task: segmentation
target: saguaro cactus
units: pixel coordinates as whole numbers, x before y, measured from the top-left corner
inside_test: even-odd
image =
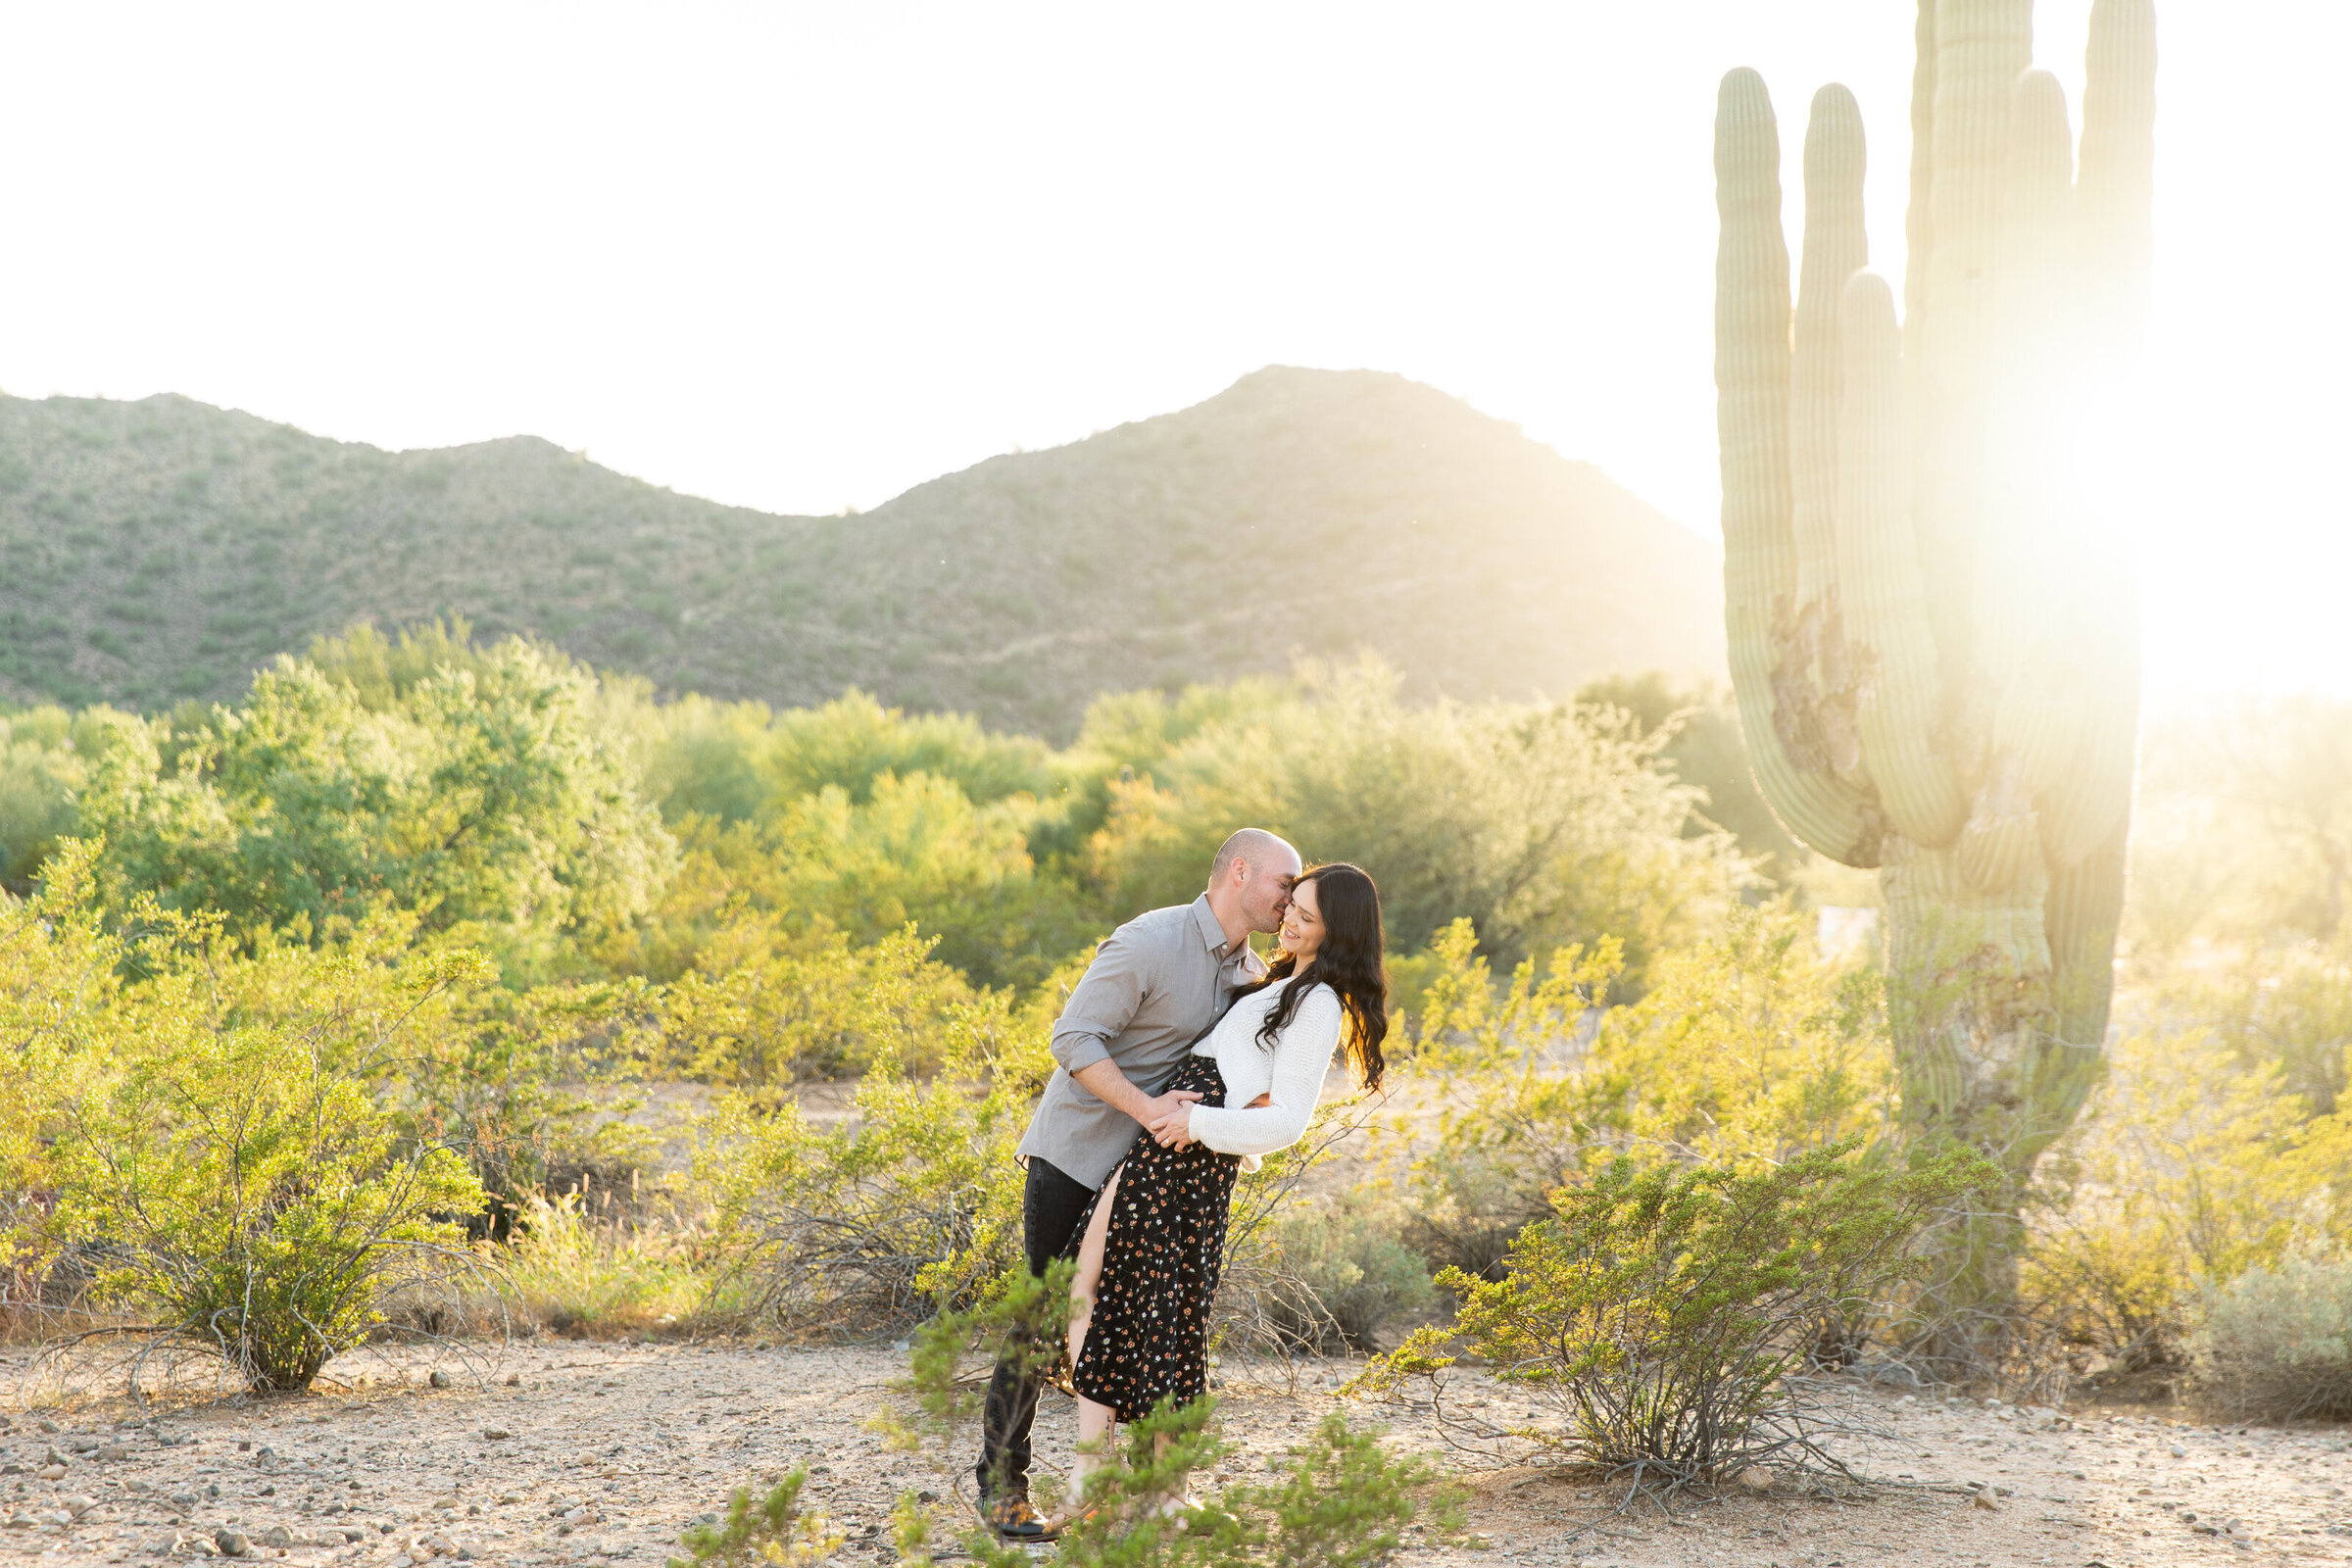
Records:
[[[1758,784],[1794,836],[1835,860],[1879,870],[1887,908],[1889,1004],[1910,1120],[1994,1152],[2017,1177],[2073,1118],[2099,1066],[2108,1009],[2136,722],[2136,624],[2128,566],[2071,495],[2071,426],[2084,389],[2130,346],[2146,299],[2155,55],[2151,0],[2095,0],[2079,173],[2062,90],[2030,65],[2032,0],[1920,0],[1906,315],[1898,332],[1891,288],[1865,267],[1862,123],[1850,93],[1833,84],[1814,97],[1804,150],[1805,234],[1793,311],[1781,222],[1778,131],[1763,80],[1745,69],[1723,78],[1714,139],[1720,226],[1716,318],[1728,623],[1735,687]],[[2004,1235],[1977,1236],[1968,1293],[2005,1290]]]

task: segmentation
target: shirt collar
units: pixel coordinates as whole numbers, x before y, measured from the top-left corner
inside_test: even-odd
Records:
[[[1221,927],[1211,909],[1205,892],[1195,900],[1191,907],[1198,928],[1210,955],[1222,963],[1230,959],[1233,956]]]

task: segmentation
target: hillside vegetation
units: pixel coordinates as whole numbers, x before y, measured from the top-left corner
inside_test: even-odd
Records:
[[[1005,455],[919,486],[867,514],[794,518],[717,505],[630,479],[532,437],[395,455],[167,395],[140,402],[0,399],[0,701],[103,702],[155,712],[184,699],[232,700],[267,660],[363,620],[388,626],[456,615],[486,635],[532,631],[597,667],[645,675],[661,689],[805,707],[856,685],[909,709],[970,711],[993,726],[1069,738],[1096,694],[1286,672],[1297,656],[1378,652],[1417,696],[1565,696],[1592,675],[1646,668],[1711,673],[1723,659],[1717,552],[1600,474],[1437,391],[1391,374],[1267,368],[1200,405],[1046,452]]]

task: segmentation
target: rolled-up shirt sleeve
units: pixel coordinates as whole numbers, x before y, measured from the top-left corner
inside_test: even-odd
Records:
[[[1136,939],[1123,927],[1102,942],[1054,1026],[1050,1051],[1058,1064],[1071,1073],[1110,1057],[1107,1041],[1125,1028],[1143,1003],[1145,963]]]

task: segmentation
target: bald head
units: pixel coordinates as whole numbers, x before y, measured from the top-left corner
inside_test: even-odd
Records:
[[[1212,863],[1207,892],[1211,907],[1231,939],[1238,939],[1250,932],[1270,933],[1280,928],[1292,885],[1303,867],[1299,855],[1287,841],[1263,829],[1246,828],[1233,833],[1220,848]]]
[[[1218,850],[1212,863],[1209,881],[1213,885],[1227,878],[1237,860],[1245,862],[1252,869],[1296,876],[1303,866],[1298,854],[1288,842],[1269,831],[1257,828],[1243,828],[1233,833]]]

